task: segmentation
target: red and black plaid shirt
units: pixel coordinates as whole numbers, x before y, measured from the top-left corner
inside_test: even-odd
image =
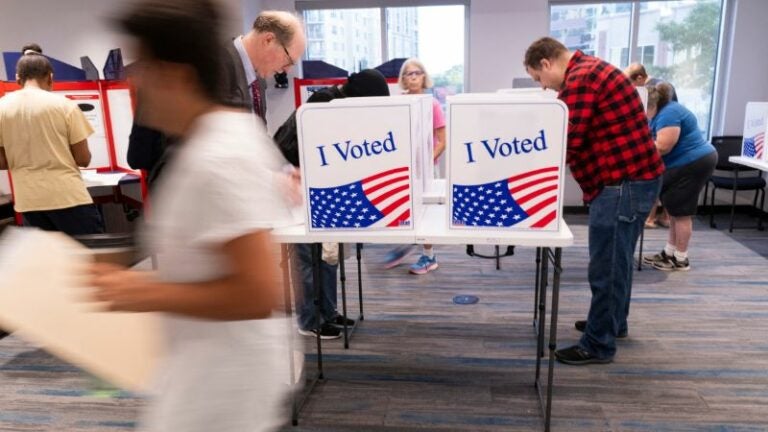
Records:
[[[582,188],[586,203],[595,198],[605,186],[618,184],[625,180],[650,180],[664,173],[664,165],[652,139],[641,99],[629,79],[618,69],[610,64],[595,57],[576,51],[569,62],[565,74],[564,88],[559,92],[559,98],[569,107],[569,123],[567,153],[567,161],[573,175]]]

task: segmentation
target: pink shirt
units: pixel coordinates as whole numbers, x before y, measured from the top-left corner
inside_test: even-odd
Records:
[[[441,107],[437,99],[433,98],[433,148],[436,148],[437,144],[437,140],[436,131],[441,128],[444,128],[446,125],[445,117]],[[434,163],[437,164],[437,158],[435,158]]]
[[[433,138],[434,136],[434,131],[441,128],[445,127],[446,125],[445,117],[440,104],[437,99],[433,98]]]

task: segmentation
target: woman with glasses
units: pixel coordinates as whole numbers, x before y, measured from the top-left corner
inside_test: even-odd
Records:
[[[432,87],[433,83],[422,62],[415,58],[410,58],[403,63],[399,76],[399,84],[406,94],[425,94],[426,90]],[[445,136],[445,116],[437,99],[433,98],[433,152],[435,165],[446,148]],[[431,244],[425,244],[419,260],[411,266],[409,270],[411,274],[422,275],[438,268],[438,264]],[[391,268],[399,264],[412,250],[412,245],[395,248],[387,254],[385,268]]]

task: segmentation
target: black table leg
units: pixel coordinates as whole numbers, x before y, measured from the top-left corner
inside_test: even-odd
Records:
[[[312,255],[313,282],[315,294],[314,303],[316,314],[316,320],[318,327],[316,337],[317,352],[318,372],[318,379],[324,379],[322,357],[322,352],[320,332],[322,318],[320,306],[322,293],[322,274],[321,267],[322,243],[313,243],[311,247]]]
[[[364,321],[363,304],[362,281],[361,261],[361,257],[362,243],[357,243],[356,246],[357,271],[358,277],[358,283],[359,305],[359,316],[358,321]]]

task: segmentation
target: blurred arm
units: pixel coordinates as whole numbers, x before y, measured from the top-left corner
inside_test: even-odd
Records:
[[[214,320],[242,320],[267,318],[280,302],[281,294],[276,272],[277,266],[271,254],[268,231],[259,231],[236,238],[223,245],[222,250],[227,259],[232,274],[219,280],[197,283],[165,283],[154,280],[147,273],[123,269],[110,265],[94,265],[92,272],[92,284],[96,287],[95,300],[108,302],[110,310],[142,312],[160,311]]]

